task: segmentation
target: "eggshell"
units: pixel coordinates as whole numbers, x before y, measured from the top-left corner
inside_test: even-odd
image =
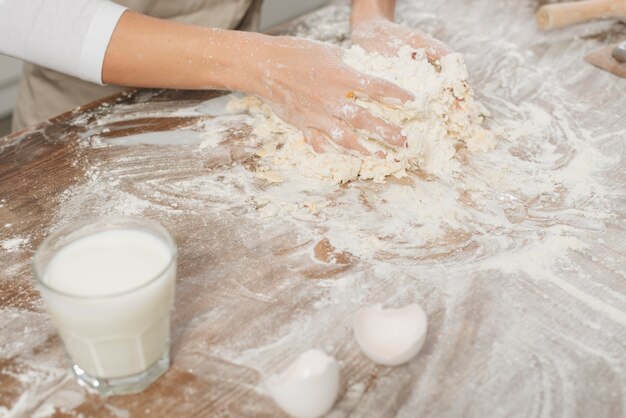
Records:
[[[398,309],[384,309],[379,305],[359,310],[355,316],[353,326],[355,337],[361,349],[370,359],[379,364],[391,366],[399,365],[407,362],[417,355],[424,343],[427,330],[427,317],[422,308],[415,303]]]
[[[278,375],[274,375],[266,380],[265,385],[274,400],[280,408],[290,415],[297,418],[315,418],[323,415],[330,411],[339,393],[339,366],[336,360],[317,349],[312,349],[303,353],[291,363],[285,371]]]

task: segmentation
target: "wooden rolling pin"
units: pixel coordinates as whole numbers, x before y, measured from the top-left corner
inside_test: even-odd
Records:
[[[540,29],[545,30],[555,29],[574,24],[594,19],[607,18],[615,18],[626,21],[626,0],[587,0],[563,3],[556,3],[542,6],[537,12],[536,17]]]

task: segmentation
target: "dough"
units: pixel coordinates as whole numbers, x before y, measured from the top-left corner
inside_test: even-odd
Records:
[[[354,99],[356,103],[368,109],[373,113],[403,128],[408,140],[408,147],[400,149],[391,149],[381,141],[371,137],[372,133],[360,132],[364,145],[373,153],[378,150],[384,150],[387,155],[384,159],[373,156],[333,153],[316,154],[305,141],[301,132],[281,120],[258,98],[251,96],[233,99],[228,105],[228,110],[234,112],[246,111],[255,116],[254,132],[262,141],[262,146],[258,152],[262,169],[266,171],[277,166],[293,166],[306,176],[319,178],[335,183],[342,183],[358,179],[370,179],[376,182],[383,182],[386,176],[404,177],[408,170],[421,170],[440,177],[447,177],[460,169],[460,163],[455,157],[459,144],[464,144],[470,153],[485,151],[495,147],[495,139],[492,133],[483,127],[484,118],[489,115],[486,109],[473,98],[473,93],[467,81],[467,72],[462,55],[455,53],[447,55],[434,65],[429,62],[424,51],[405,46],[399,52],[397,57],[388,58],[375,53],[369,53],[356,45],[347,50],[345,62],[359,71],[392,81],[414,94],[415,100],[402,105],[383,104],[358,97]]]

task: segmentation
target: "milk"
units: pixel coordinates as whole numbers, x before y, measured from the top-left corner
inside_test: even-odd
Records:
[[[165,241],[152,233],[136,229],[110,229],[84,236],[61,248],[51,259],[44,272],[42,290],[49,312],[73,362],[90,375],[97,378],[116,378],[134,375],[147,369],[169,351],[169,315],[173,300],[176,265],[172,249]]]

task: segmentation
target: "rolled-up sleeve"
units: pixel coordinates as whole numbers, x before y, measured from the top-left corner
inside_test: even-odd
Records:
[[[106,50],[119,19],[127,8],[107,0],[0,0],[0,53],[18,58],[48,68],[92,82],[102,84],[102,69]]]

